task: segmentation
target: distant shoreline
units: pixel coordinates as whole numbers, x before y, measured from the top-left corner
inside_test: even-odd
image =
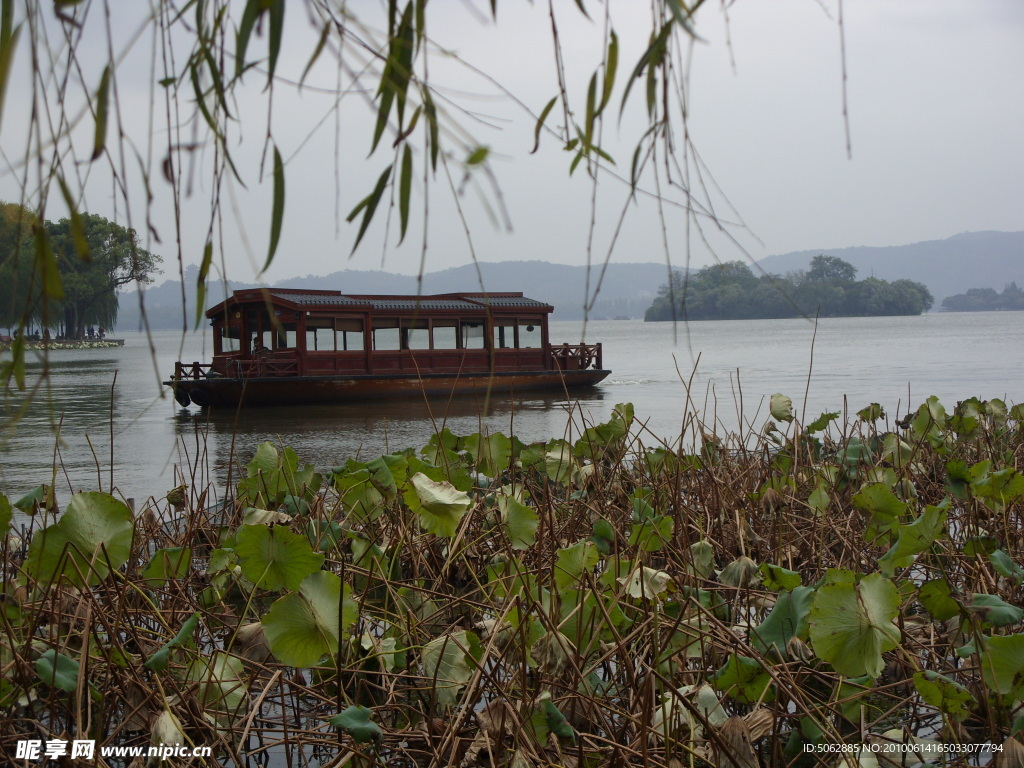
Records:
[[[38,350],[42,349],[59,350],[113,348],[124,346],[124,339],[118,338],[107,338],[102,340],[92,339],[73,340],[69,339],[58,339],[44,340],[40,339],[28,340],[25,347],[30,350]],[[5,351],[9,350],[13,344],[13,340],[2,339],[0,343],[0,350]]]

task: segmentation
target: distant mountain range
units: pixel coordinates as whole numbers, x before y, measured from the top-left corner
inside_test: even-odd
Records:
[[[547,302],[555,307],[554,319],[578,319],[583,317],[588,268],[538,261],[479,263],[480,274],[472,264],[425,274],[420,285],[417,277],[377,271],[344,270],[324,276],[309,276],[282,281],[275,287],[337,290],[353,294],[427,294],[481,291],[521,291],[528,297]],[[629,264],[613,263],[607,267],[598,297],[588,315],[591,319],[640,318],[651,304],[659,286],[667,281],[666,265],[654,263]],[[193,266],[185,270],[185,314],[182,309],[182,283],[177,280],[170,280],[144,291],[145,310],[151,329],[168,329],[194,325],[197,268]],[[134,291],[121,294],[117,327],[121,330],[137,330],[140,326],[138,293]],[[208,289],[208,305],[219,303],[229,291],[256,286],[251,283],[212,283]],[[590,292],[592,296],[601,271],[600,266],[590,269]]]
[[[944,297],[962,293],[971,288],[991,288],[1000,290],[1012,280],[1024,286],[1024,232],[1004,232],[987,231],[962,233],[943,240],[928,241],[898,246],[872,247],[863,246],[834,249],[818,249],[770,256],[758,261],[759,266],[768,273],[784,274],[790,271],[806,269],[813,257],[822,253],[841,258],[858,268],[857,279],[863,279],[872,276],[886,280],[908,279],[923,283],[929,288],[935,301],[934,307],[938,310]]]
[[[821,253],[842,258],[858,268],[858,279],[874,276],[886,280],[909,279],[924,283],[933,295],[937,309],[944,298],[974,288],[1002,289],[1010,280],[1024,286],[1024,232],[972,232],[941,239],[899,246],[824,248],[770,256],[757,263],[766,272],[781,274],[807,268],[812,258]],[[499,291],[521,291],[527,296],[550,303],[556,310],[554,319],[578,319],[583,317],[587,268],[539,261],[480,263],[478,268],[471,264],[425,274],[420,285],[417,277],[377,271],[344,270],[324,276],[308,276],[280,282],[276,287],[332,289],[355,294],[427,294],[482,290]],[[657,263],[623,264],[608,264],[597,300],[589,313],[590,319],[641,318],[667,277],[666,265]],[[143,298],[151,329],[191,327],[194,323],[196,295],[195,286],[197,269],[193,266],[185,271],[185,313],[182,307],[182,282],[173,279],[146,290]],[[120,295],[119,330],[134,330],[140,327],[138,294],[134,291]],[[211,306],[224,298],[226,291],[255,286],[250,283],[210,284],[207,301]],[[590,292],[592,296],[601,268],[593,268],[590,273]]]

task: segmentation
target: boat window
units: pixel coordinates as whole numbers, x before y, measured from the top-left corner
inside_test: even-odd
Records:
[[[542,343],[541,334],[541,327],[539,321],[533,320],[521,320],[518,329],[519,343],[519,347],[524,348],[540,348]]]
[[[240,350],[241,344],[241,328],[236,326],[221,327],[221,347],[220,351],[225,352],[236,352]]]
[[[458,320],[433,320],[433,348],[443,350],[458,349]]]
[[[510,320],[495,320],[494,329],[494,343],[493,345],[495,349],[506,349],[515,347],[515,328],[514,321]]]
[[[485,348],[484,340],[484,326],[482,322],[463,322],[461,325],[461,336],[462,348],[469,349],[481,349]]]
[[[358,319],[337,319],[336,324],[337,332],[336,349],[340,351],[362,351],[364,347],[363,321]]]
[[[295,323],[281,323],[277,333],[277,342],[276,349],[290,349],[296,347],[296,339],[297,335]]]
[[[333,318],[312,318],[307,318],[306,347],[307,351],[335,351],[335,343],[334,322]]]
[[[430,349],[430,334],[428,321],[424,320],[402,320],[401,324],[402,340],[402,349],[421,350]]]
[[[399,326],[397,319],[384,318],[373,320],[373,346],[374,350],[397,350],[401,348]]]

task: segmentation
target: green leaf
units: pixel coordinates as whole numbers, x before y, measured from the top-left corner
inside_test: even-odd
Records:
[[[794,636],[803,639],[808,639],[809,627],[808,618],[815,591],[812,587],[796,586],[790,591],[780,593],[771,611],[762,623],[751,630],[752,646],[763,653],[773,649],[780,657],[785,658],[789,642]]]
[[[626,594],[633,598],[638,599],[656,600],[666,593],[675,590],[675,582],[667,572],[641,566],[633,569],[628,576],[618,578],[617,580],[625,589]]]
[[[818,432],[824,429],[833,421],[837,420],[840,416],[840,412],[827,412],[822,414],[814,421],[805,427],[805,431],[810,434]]]
[[[63,576],[76,586],[94,585],[106,577],[111,570],[120,568],[127,561],[130,554],[134,528],[131,512],[124,503],[105,493],[89,492],[74,495],[60,521],[35,533],[31,541],[25,566],[27,572],[41,582],[49,583]]]
[[[346,220],[350,223],[363,211],[363,218],[352,251],[354,253],[362,239],[374,215],[388,183],[393,166],[389,165],[381,175],[378,180],[373,191],[366,197],[351,211]]]
[[[864,421],[875,421],[885,418],[885,412],[882,406],[877,403],[872,403],[857,412],[857,416]]]
[[[213,243],[208,241],[205,245],[201,264],[198,273],[196,287],[197,291],[195,325],[195,330],[199,329],[206,310],[206,294],[208,274],[212,264],[213,254]]]
[[[576,733],[560,710],[554,704],[550,699],[545,699],[542,703],[546,724],[550,732],[562,739],[575,743]]]
[[[688,564],[687,569],[700,578],[706,578],[710,577],[714,570],[715,560],[714,548],[710,543],[705,540],[701,540],[691,545],[689,549],[692,557],[692,567]]]
[[[432,480],[420,471],[410,478],[410,488],[403,494],[407,505],[418,514],[421,526],[424,530],[446,538],[453,538],[465,513],[472,505],[472,500],[467,493],[458,490],[449,482]]]
[[[995,569],[1000,575],[1013,580],[1019,585],[1024,583],[1024,569],[1011,558],[1006,552],[1001,549],[997,549],[989,553],[989,559]],[[4,527],[0,524],[0,531]]]
[[[475,433],[464,438],[462,444],[474,460],[478,471],[490,478],[497,478],[509,468],[512,452],[512,442],[510,438],[498,432],[484,436],[479,433]]]
[[[598,563],[599,555],[595,544],[588,540],[582,540],[570,546],[558,550],[554,570],[555,582],[559,588],[564,589],[581,579],[583,573],[592,569]]]
[[[771,683],[771,677],[758,660],[737,654],[731,654],[725,665],[711,676],[710,682],[718,690],[742,704],[750,704],[760,701],[772,701],[775,697],[774,689],[769,690]]]
[[[512,495],[503,494],[498,496],[497,503],[501,518],[507,529],[514,550],[526,550],[535,543],[539,519],[537,511],[519,501]]]
[[[535,125],[535,144],[531,152],[531,154],[535,153],[539,148],[540,136],[545,122],[549,114],[557,102],[559,97],[556,96],[551,99],[541,112]]]
[[[104,68],[99,87],[96,94],[95,125],[93,151],[90,159],[94,161],[103,154],[107,130],[109,110],[109,99],[111,72],[110,64]]]
[[[998,627],[1003,627],[1019,623],[1024,617],[1024,609],[1009,604],[996,595],[975,593],[972,602],[966,606],[969,612],[979,616],[983,622]]]
[[[1024,633],[1004,636],[989,637],[985,650],[980,655],[980,663],[985,683],[989,688],[1017,700],[1024,699]]]
[[[159,672],[166,670],[171,650],[182,645],[194,635],[198,627],[199,613],[194,613],[182,626],[177,634],[149,657],[144,663],[145,668]]]
[[[972,694],[965,687],[946,677],[931,670],[925,670],[914,675],[914,685],[923,700],[928,704],[937,708],[943,713],[960,722],[966,719],[977,702]]]
[[[340,713],[329,718],[328,722],[341,729],[352,737],[356,743],[380,742],[383,736],[383,732],[377,724],[372,722],[373,713],[371,709],[360,705],[354,705],[348,707]]]
[[[5,102],[6,89],[9,81],[20,31],[22,25],[13,26],[14,4],[13,0],[3,0],[2,9],[2,24],[0,24],[0,120],[2,120]]]
[[[10,529],[13,516],[13,509],[11,504],[7,497],[2,493],[0,493],[0,541],[6,538],[7,534]]]
[[[241,659],[226,652],[217,650],[210,658],[202,656],[195,659],[189,666],[185,677],[186,681],[197,683],[198,701],[207,717],[212,719],[221,726],[229,726],[237,722],[247,709],[249,700],[249,695],[247,682],[248,678]]]
[[[763,578],[763,583],[766,588],[774,591],[785,590],[792,590],[802,584],[802,576],[797,572],[767,562],[761,564],[759,570]]]
[[[155,552],[150,562],[143,568],[141,575],[148,589],[158,589],[171,580],[181,579],[188,573],[191,562],[191,548],[185,547],[162,548]]]
[[[334,656],[341,637],[358,620],[359,612],[358,604],[351,598],[349,585],[343,587],[339,577],[330,571],[317,571],[304,579],[298,591],[287,594],[273,603],[262,621],[267,644],[275,657],[285,665],[301,668],[314,666],[325,656]]]
[[[936,579],[924,583],[919,590],[918,599],[934,621],[945,621],[952,618],[960,613],[960,604],[953,598],[950,584],[944,579]]]
[[[870,513],[872,517],[871,522],[865,532],[865,539],[870,543],[875,543],[880,539],[885,539],[888,534],[897,530],[900,518],[907,513],[907,505],[897,497],[885,483],[870,483],[852,497],[853,506]]]
[[[778,421],[783,421],[790,422],[794,419],[792,399],[780,393],[776,393],[771,396],[770,403],[770,412],[772,417]]]
[[[403,148],[403,153],[400,172],[399,197],[400,229],[400,236],[399,245],[405,239],[409,218],[413,165],[412,150],[407,142]]]
[[[942,531],[946,518],[946,509],[948,505],[948,498],[937,506],[929,506],[914,523],[899,526],[897,530],[898,540],[889,551],[879,559],[878,564],[883,575],[891,577],[897,568],[907,568],[913,563],[916,555],[929,549]]]
[[[484,146],[477,146],[469,155],[466,161],[466,165],[471,167],[483,164],[486,160],[489,154],[489,148]]]
[[[628,542],[630,546],[639,546],[642,550],[651,552],[660,550],[670,543],[674,529],[674,518],[667,515],[661,515],[648,518],[639,523],[633,525]]]
[[[593,528],[593,532],[589,540],[595,543],[597,549],[600,554],[606,556],[612,553],[616,537],[615,530],[607,520],[600,518],[594,522]]]
[[[77,690],[80,666],[79,662],[64,655],[51,648],[45,651],[36,662],[35,668],[38,675],[44,682],[52,687],[71,693]]]
[[[437,702],[442,707],[449,707],[456,703],[459,692],[469,681],[473,673],[470,663],[472,659],[470,652],[472,643],[478,642],[472,632],[462,631],[443,635],[431,641],[424,646],[421,653],[424,679],[428,680]]]
[[[865,674],[878,678],[884,666],[882,654],[896,647],[900,640],[900,631],[893,621],[899,613],[900,599],[898,591],[893,583],[879,574],[869,574],[856,585],[848,583],[829,583],[818,588],[811,605],[809,617],[809,634],[815,653],[834,667],[839,673],[848,677],[857,677]]]
[[[267,258],[262,270],[263,273],[268,269],[273,261],[279,243],[282,227],[285,202],[285,176],[282,159],[278,148],[274,144],[273,169],[273,197],[270,239]],[[283,0],[276,0],[280,2],[283,7]],[[271,19],[275,18],[272,12]]]
[[[313,552],[309,542],[305,537],[294,533],[284,526],[278,525],[271,528],[261,525],[247,525],[240,528],[237,533],[235,550],[244,576],[258,587],[272,590],[297,589],[309,575],[319,570],[324,563],[324,555]]]

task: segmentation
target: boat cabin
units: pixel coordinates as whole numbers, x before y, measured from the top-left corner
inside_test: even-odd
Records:
[[[179,378],[197,378],[201,375],[234,378],[314,377],[368,374],[485,373],[536,371],[579,371],[601,369],[601,344],[551,345],[548,335],[548,319],[552,306],[517,293],[457,293],[423,296],[342,295],[339,291],[273,288],[240,290],[207,312],[214,330],[214,358],[202,371],[179,370]]]

